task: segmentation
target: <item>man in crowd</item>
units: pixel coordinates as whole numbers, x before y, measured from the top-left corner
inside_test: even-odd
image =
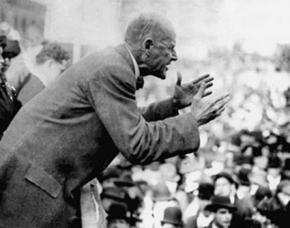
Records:
[[[70,57],[68,53],[60,44],[53,42],[46,42],[42,44],[42,48],[36,56],[30,60],[30,64],[27,64],[27,67],[30,73],[26,77],[20,87],[18,87],[18,98],[22,104],[26,103],[46,87],[55,81],[62,72],[66,69],[68,61],[69,61]]]
[[[208,182],[200,182],[198,188],[198,192],[197,197],[194,198],[194,199],[189,205],[186,209],[185,214],[187,211],[187,216],[184,216],[185,224],[185,228],[198,228],[208,226],[211,221],[213,216],[212,215],[209,211],[205,210],[206,206],[211,202],[211,199],[214,194],[214,187],[212,183]],[[190,212],[191,209],[191,214]]]
[[[167,65],[178,59],[175,50],[175,32],[170,22],[158,15],[142,15],[131,22],[125,34],[125,44],[89,55],[65,71],[59,79],[47,87],[21,109],[14,119],[4,135],[0,145],[0,227],[67,227],[79,210],[80,196],[80,189],[106,168],[120,151],[132,163],[145,164],[177,155],[197,151],[199,146],[199,127],[218,117],[222,112],[229,96],[224,96],[212,102],[202,100],[202,97],[211,94],[206,89],[211,86],[211,78],[206,76],[185,85],[181,85],[181,77],[179,76],[173,98],[151,105],[141,114],[137,108],[135,96],[136,86],[141,85],[144,76],[152,75],[164,79],[166,78]],[[191,106],[191,111],[184,114],[178,115],[178,109]]]
[[[288,180],[282,180],[278,185],[276,190],[272,197],[268,198],[264,198],[257,206],[258,211],[270,221],[270,223],[274,224],[280,228],[284,228],[289,227],[288,221],[289,223],[290,209],[290,181]]]
[[[6,72],[10,65],[10,60],[15,57],[20,53],[19,43],[15,40],[10,40],[5,36],[0,36],[0,140],[3,133],[6,129],[13,118],[20,108],[22,104],[16,99],[16,95],[14,89],[7,83],[6,76]]]
[[[182,213],[181,209],[180,208],[175,206],[176,207],[168,207],[164,210],[164,214],[163,218],[161,222],[161,227],[164,228],[183,228]]]
[[[214,217],[212,222],[211,223],[208,227],[209,228],[229,228],[231,223],[232,218],[232,214],[236,209],[236,208],[231,202],[229,198],[224,196],[214,196],[211,201],[211,205],[210,203],[206,208],[208,210],[214,213]]]

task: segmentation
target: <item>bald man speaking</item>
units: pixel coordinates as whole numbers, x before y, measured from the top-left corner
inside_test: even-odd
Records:
[[[224,96],[211,103],[206,103],[202,98],[212,93],[208,90],[212,84],[212,78],[207,75],[185,85],[181,85],[181,76],[179,75],[172,98],[151,105],[141,111],[137,107],[135,95],[136,88],[142,87],[143,77],[152,75],[162,79],[166,78],[167,66],[178,58],[175,49],[176,35],[170,22],[160,16],[149,14],[140,16],[132,21],[126,31],[124,44],[89,55],[65,71],[57,81],[45,89],[30,101],[20,110],[4,135],[0,145],[0,227],[28,227],[33,228],[56,227],[69,227],[71,218],[77,214],[79,210],[81,188],[105,169],[118,153],[122,153],[131,162],[137,164],[145,164],[177,155],[197,151],[199,147],[199,126],[207,123],[221,114],[229,97]],[[178,115],[178,110],[190,106],[192,111],[185,114]]]

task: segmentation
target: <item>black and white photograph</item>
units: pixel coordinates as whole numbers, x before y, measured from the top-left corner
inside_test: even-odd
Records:
[[[0,0],[0,228],[290,228],[290,28],[290,1],[286,0]]]

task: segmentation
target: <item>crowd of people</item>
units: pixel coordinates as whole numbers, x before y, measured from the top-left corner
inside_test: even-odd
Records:
[[[147,166],[132,166],[121,158],[113,165],[106,170],[100,178],[103,187],[101,197],[109,214],[113,212],[108,209],[117,205],[122,205],[126,214],[115,214],[115,219],[110,219],[110,223],[126,223],[128,227],[250,227],[287,227],[290,205],[290,158],[288,154],[290,149],[290,144],[286,139],[286,135],[277,135],[271,131],[268,136],[263,136],[262,132],[243,130],[232,136],[229,142],[232,146],[232,150],[226,152],[232,154],[231,158],[224,162],[222,167],[214,167],[213,163],[205,162],[202,155],[181,157],[166,160]],[[213,222],[218,224],[215,226],[210,226]],[[172,226],[164,226],[168,222]]]
[[[244,129],[232,133],[229,137],[221,139],[217,137],[212,144],[197,152],[176,153],[173,157],[160,156],[157,160],[144,155],[150,164],[142,164],[135,164],[127,160],[123,153],[119,154],[103,172],[97,172],[95,186],[98,190],[103,207],[107,228],[236,228],[286,228],[290,212],[290,142],[289,124],[280,131],[273,129],[258,129],[252,130]],[[54,83],[65,69],[69,67],[71,58],[68,52],[58,43],[46,41],[36,47],[24,49],[19,41],[9,38],[9,34],[1,34],[0,39],[0,54],[1,66],[0,79],[1,85],[0,116],[0,139],[14,117],[25,105],[44,89]],[[69,160],[57,167],[69,173],[72,166]],[[83,221],[78,217],[74,217],[72,222],[77,228]],[[5,182],[0,180],[0,192]],[[83,102],[81,108],[90,109]],[[286,100],[289,95],[286,90],[285,94]],[[52,189],[52,197],[57,198]],[[120,93],[126,93],[121,87]],[[53,121],[47,117],[46,122]],[[78,115],[73,113],[69,118]],[[80,93],[75,89],[72,93]],[[80,96],[78,103],[84,98]],[[211,80],[207,79],[208,87]],[[59,118],[64,120],[67,115]],[[80,69],[72,68],[76,72]],[[56,104],[51,101],[52,107]],[[125,140],[121,137],[117,140]],[[92,157],[86,159],[96,159]]]
[[[14,39],[13,35],[10,35],[11,31],[1,30],[0,42],[1,52],[1,92],[2,96],[1,103],[1,121],[0,138],[13,118],[22,105],[26,103],[47,86],[56,80],[57,78],[69,65],[70,56],[68,51],[64,49],[61,45],[55,42],[44,41],[37,45],[26,47],[24,48],[21,44],[21,40]]]

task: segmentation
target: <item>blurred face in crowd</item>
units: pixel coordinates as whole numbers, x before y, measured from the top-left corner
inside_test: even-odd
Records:
[[[216,195],[222,196],[226,196],[229,197],[231,195],[232,189],[232,184],[228,181],[229,180],[223,177],[218,178],[215,182],[215,186],[214,193]]]
[[[1,72],[5,73],[9,67],[11,62],[10,59],[6,58],[3,60],[1,71]]]
[[[268,175],[269,176],[274,177],[278,177],[281,173],[281,169],[280,168],[276,168],[272,167],[270,169],[269,167],[267,171]]]
[[[251,189],[251,187],[247,185],[239,185],[239,186],[237,190],[237,195],[239,199],[240,197],[240,199],[250,195]]]
[[[254,164],[255,166],[261,169],[266,169],[267,167],[268,162],[268,158],[265,156],[258,156],[253,158]]]
[[[225,208],[221,208],[216,211],[215,216],[214,222],[217,227],[222,228],[228,228],[230,225],[232,217],[232,213],[227,209]]]
[[[251,136],[246,134],[245,134],[241,135],[242,146],[243,145],[249,145],[254,143],[255,141],[254,137]]]

